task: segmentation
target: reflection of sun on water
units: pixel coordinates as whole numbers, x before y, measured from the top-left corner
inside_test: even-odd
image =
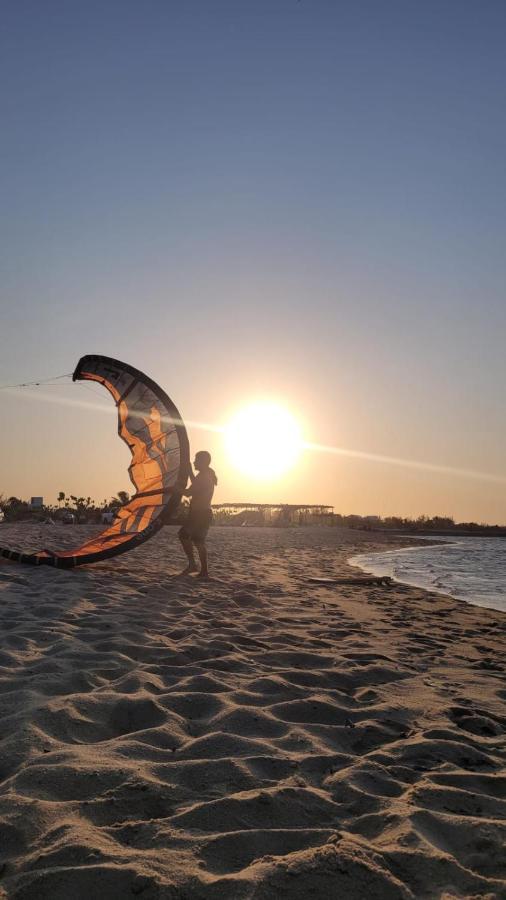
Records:
[[[284,474],[296,463],[302,448],[302,437],[300,428],[296,420],[286,408],[270,403],[256,403],[245,408],[238,412],[226,427],[224,435],[225,445],[231,463],[244,474],[256,480],[273,480]]]

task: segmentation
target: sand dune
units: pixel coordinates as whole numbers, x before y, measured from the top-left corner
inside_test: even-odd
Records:
[[[0,895],[17,900],[112,898],[128,897],[226,900],[290,898],[498,898],[506,895],[505,834],[506,805],[505,614],[403,586],[310,584],[309,575],[350,576],[347,557],[373,543],[367,536],[331,529],[213,529],[211,542],[214,582],[171,578],[181,562],[174,530],[168,528],[144,547],[110,562],[70,572],[0,564],[0,780]],[[76,539],[72,529],[2,526],[0,537],[41,547]]]

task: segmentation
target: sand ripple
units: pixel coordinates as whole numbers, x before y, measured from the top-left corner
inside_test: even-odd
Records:
[[[308,574],[347,575],[346,558],[364,547],[365,537],[335,530],[215,529],[211,537],[217,580],[208,584],[170,578],[178,562],[174,531],[166,529],[154,541],[115,562],[73,572],[0,566],[0,713],[0,895],[18,900],[108,898],[263,900],[280,897],[412,898],[505,897],[506,745],[504,615],[410,588],[308,584]]]

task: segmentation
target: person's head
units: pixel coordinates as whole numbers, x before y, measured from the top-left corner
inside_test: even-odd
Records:
[[[196,452],[194,463],[195,470],[200,471],[209,468],[211,461],[211,456],[209,452],[205,450]]]

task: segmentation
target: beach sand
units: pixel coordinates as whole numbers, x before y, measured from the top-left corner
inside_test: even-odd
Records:
[[[386,538],[337,529],[215,528],[209,536],[213,582],[171,578],[183,563],[174,528],[167,528],[144,546],[106,563],[70,572],[0,563],[0,896],[22,900],[110,900],[127,897],[229,900],[281,898],[496,898],[505,896],[506,729],[505,614],[401,585],[391,587],[311,584],[308,577],[359,574],[346,563],[354,553],[385,548]],[[20,540],[39,548],[61,541],[77,544],[87,532],[84,528],[0,526],[0,542]]]

